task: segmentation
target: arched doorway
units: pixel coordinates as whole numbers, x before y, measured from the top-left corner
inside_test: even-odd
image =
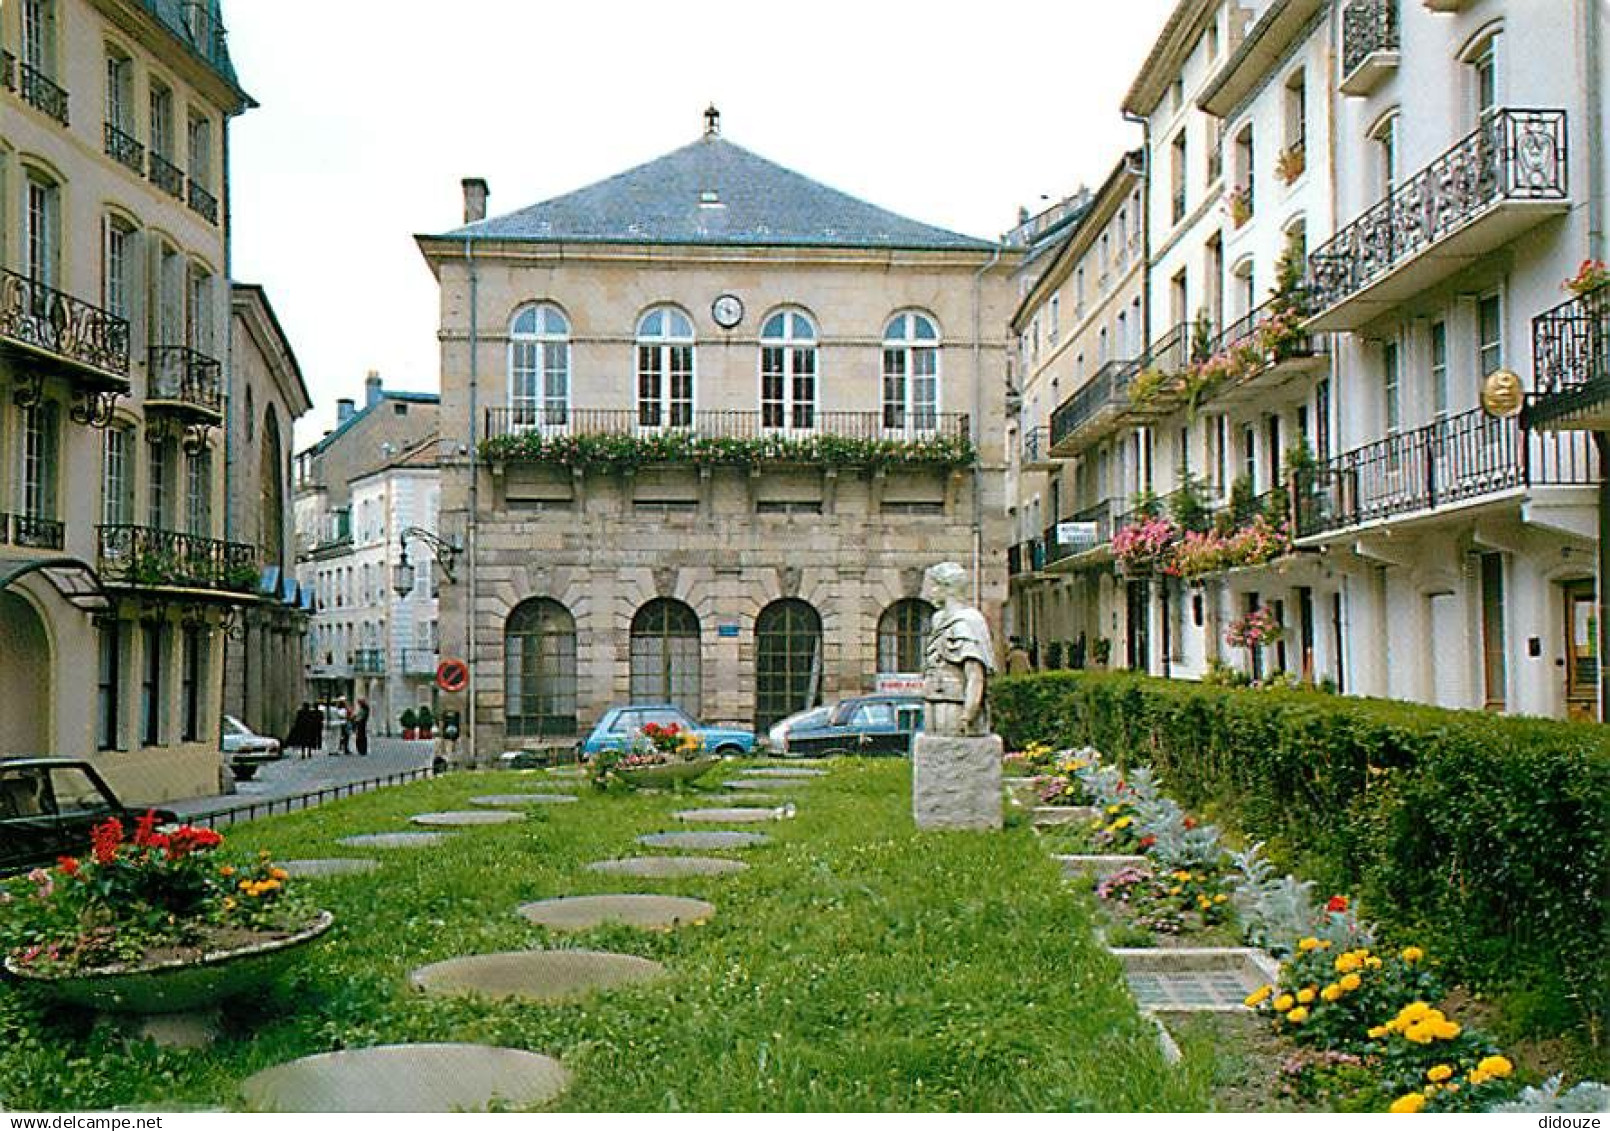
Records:
[[[805,601],[784,598],[763,608],[756,622],[756,693],[755,730],[763,733],[777,720],[820,703],[823,665],[821,620],[815,609]]]
[[[695,719],[700,718],[701,682],[700,624],[696,614],[688,605],[673,599],[654,599],[640,608],[632,620],[630,646],[630,689],[632,702],[670,702],[680,707]]]
[[[15,705],[32,705],[31,709],[11,709],[0,711],[0,755],[51,754],[49,726],[53,696],[54,659],[43,621],[30,603],[16,593],[0,590],[0,703]]]

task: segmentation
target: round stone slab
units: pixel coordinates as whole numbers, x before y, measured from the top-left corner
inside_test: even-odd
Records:
[[[279,865],[287,871],[291,876],[301,878],[313,878],[357,874],[371,872],[379,867],[379,861],[365,858],[323,858],[282,861]]]
[[[558,930],[585,930],[608,923],[617,923],[647,929],[671,928],[682,924],[703,922],[715,914],[715,905],[696,899],[648,894],[613,894],[554,898],[522,905],[517,912],[534,923]]]
[[[703,850],[745,848],[771,843],[771,838],[763,834],[723,830],[711,831],[673,832],[644,835],[636,838],[638,842],[648,847]]]
[[[650,981],[666,973],[662,964],[637,956],[585,950],[538,950],[493,953],[452,959],[419,968],[411,974],[412,984],[426,992],[441,995],[475,995],[487,998],[555,1002],[582,996],[595,990]]]
[[[550,804],[573,803],[579,801],[578,797],[568,794],[542,793],[531,793],[527,794],[501,794],[472,797],[468,801],[474,805],[488,807],[521,806],[536,804]]]
[[[253,1108],[281,1112],[423,1112],[484,1111],[495,1101],[502,1107],[532,1107],[553,1099],[569,1084],[569,1073],[552,1057],[510,1048],[464,1044],[417,1044],[380,1046],[315,1055],[267,1069],[246,1079],[241,1093]]]
[[[789,783],[785,781],[771,780],[738,779],[721,783],[725,788],[744,791],[764,791],[782,787],[786,788]]]
[[[388,848],[400,848],[423,847],[436,845],[447,839],[446,834],[438,833],[428,833],[405,832],[400,833],[366,834],[340,838],[337,843],[353,847]]]
[[[745,775],[752,778],[814,778],[827,776],[827,771],[819,769],[811,769],[800,767],[756,767],[741,771]]]
[[[688,856],[645,856],[594,862],[588,865],[589,870],[603,873],[652,878],[670,878],[695,875],[716,875],[737,872],[746,869],[747,865],[739,861],[712,857]]]
[[[525,819],[522,814],[505,812],[471,811],[445,811],[420,814],[409,817],[411,823],[428,826],[468,826],[491,825],[517,822]]]
[[[769,808],[713,808],[676,811],[672,816],[688,822],[731,823],[754,823],[777,820],[784,815],[777,810]]]

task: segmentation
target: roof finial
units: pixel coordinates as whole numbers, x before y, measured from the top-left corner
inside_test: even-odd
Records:
[[[712,102],[704,112],[705,126],[705,136],[718,136],[720,132],[720,112]]]

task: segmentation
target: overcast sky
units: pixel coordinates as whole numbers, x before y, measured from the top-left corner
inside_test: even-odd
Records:
[[[244,86],[261,105],[234,121],[232,129],[233,277],[264,285],[296,352],[316,406],[296,430],[299,448],[332,425],[337,397],[361,397],[364,373],[376,368],[390,387],[433,391],[438,387],[437,290],[411,236],[450,230],[462,222],[461,177],[486,177],[493,216],[568,192],[681,147],[699,136],[706,103],[720,107],[724,137],[784,166],[912,218],[975,236],[996,237],[1014,224],[1019,205],[1036,209],[1084,184],[1098,186],[1124,148],[1139,144],[1139,129],[1123,122],[1118,106],[1172,5],[1172,0],[1012,0],[948,5],[897,0],[820,0],[799,4],[458,0],[449,5],[385,0],[224,0],[231,52]]]

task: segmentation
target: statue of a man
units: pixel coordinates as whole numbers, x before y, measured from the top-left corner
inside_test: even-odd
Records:
[[[976,737],[989,735],[990,729],[986,694],[988,678],[995,668],[990,629],[981,612],[964,603],[969,576],[957,562],[943,562],[926,570],[922,596],[937,606],[926,643],[923,674],[926,711],[925,731],[930,735]]]

